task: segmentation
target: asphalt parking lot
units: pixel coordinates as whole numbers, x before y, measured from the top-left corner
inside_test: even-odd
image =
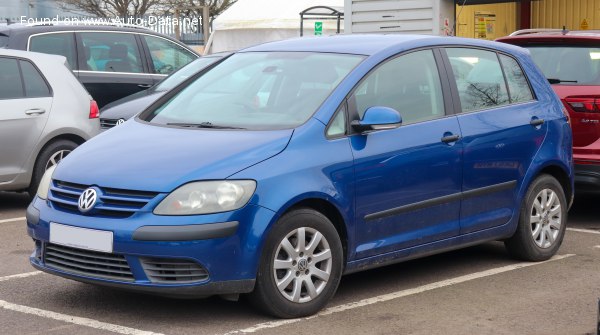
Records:
[[[176,300],[143,295],[87,285],[38,272],[27,261],[34,244],[25,232],[25,209],[28,203],[24,195],[0,192],[0,309],[0,334],[228,334],[407,334],[596,334],[600,285],[600,217],[597,205],[600,200],[600,195],[578,194],[569,215],[568,230],[562,246],[557,255],[549,261],[540,263],[523,263],[508,258],[502,244],[496,242],[343,277],[338,292],[326,310],[310,318],[287,320],[277,320],[258,314],[246,301],[232,302],[216,298],[197,300]]]

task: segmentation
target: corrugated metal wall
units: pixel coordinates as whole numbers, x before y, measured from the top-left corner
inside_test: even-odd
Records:
[[[432,20],[434,16],[434,1],[441,1],[439,0],[346,0],[346,4],[351,3],[351,33],[358,33],[381,32],[393,32],[424,33],[429,34],[433,33],[433,25]]]
[[[600,0],[540,0],[536,1],[532,1],[531,12],[532,10],[531,24],[532,28],[561,28],[565,26],[570,30],[579,30],[584,19],[585,19],[588,25],[588,29],[600,29]]]
[[[456,6],[457,20],[457,29],[456,36],[475,38],[475,12],[488,12],[496,15],[495,30],[493,39],[508,35],[517,29],[516,21],[517,23],[517,7],[516,3],[504,3],[500,4],[476,5]],[[460,16],[458,15],[460,11]]]

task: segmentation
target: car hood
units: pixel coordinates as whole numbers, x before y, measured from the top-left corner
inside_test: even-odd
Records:
[[[144,110],[163,95],[166,91],[154,91],[146,93],[146,91],[142,91],[109,104],[103,108],[100,114],[100,118],[105,119],[120,119],[122,118],[127,120],[140,112]],[[144,92],[145,94],[139,94]]]
[[[99,135],[82,145],[61,161],[53,175],[53,179],[79,184],[121,189],[160,192],[169,192],[181,185],[191,181],[202,180],[224,179],[246,168],[276,155],[284,150],[294,130],[258,131],[198,129],[194,128],[178,128],[149,125],[133,119]]]

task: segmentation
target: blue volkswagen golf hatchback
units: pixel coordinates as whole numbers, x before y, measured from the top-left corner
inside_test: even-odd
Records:
[[[511,256],[537,262],[555,255],[565,235],[568,208],[573,198],[573,169],[570,126],[558,98],[524,49],[504,44],[466,39],[402,35],[357,35],[290,40],[265,44],[237,52],[186,80],[135,118],[88,141],[46,174],[27,213],[28,234],[36,241],[30,261],[38,269],[73,280],[169,296],[190,297],[248,293],[251,301],[268,313],[285,319],[315,314],[332,298],[344,274],[493,240],[503,240]]]

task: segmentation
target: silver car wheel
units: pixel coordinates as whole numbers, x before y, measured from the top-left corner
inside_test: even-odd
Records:
[[[560,232],[562,214],[562,210],[559,198],[553,190],[549,189],[542,189],[537,195],[532,205],[530,212],[531,233],[534,241],[537,246],[541,248],[548,248],[552,246],[556,240]]]
[[[60,150],[51,155],[46,164],[45,169],[46,170],[51,167],[57,164],[72,151],[70,150]]]
[[[305,303],[313,300],[323,291],[327,284],[332,270],[332,253],[328,242],[322,234],[315,229],[307,227],[301,227],[289,233],[280,243],[276,251],[273,266],[273,273],[276,285],[280,293],[287,299],[293,302],[300,303]]]

